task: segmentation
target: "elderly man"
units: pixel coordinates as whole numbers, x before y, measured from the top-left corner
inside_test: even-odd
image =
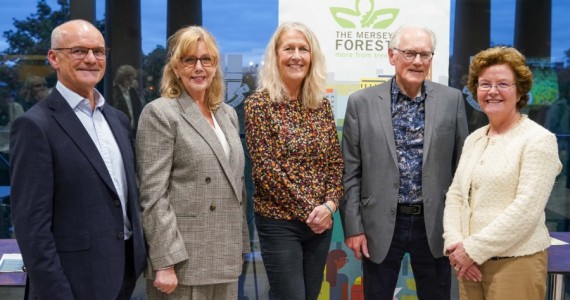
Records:
[[[57,73],[58,83],[49,96],[22,115],[13,125],[11,135],[11,161],[13,220],[16,234],[28,275],[26,297],[30,299],[130,299],[137,278],[145,267],[145,251],[140,216],[129,118],[105,102],[105,98],[94,88],[105,72],[107,50],[102,34],[91,24],[82,20],[72,20],[53,29],[48,61]]]
[[[446,190],[449,186],[464,140],[468,133],[462,94],[457,90],[426,80],[430,70],[436,42],[434,33],[426,28],[410,25],[401,27],[394,32],[388,51],[390,63],[395,66],[396,75],[387,83],[358,91],[349,97],[345,119],[342,145],[345,162],[344,186],[345,196],[340,206],[347,246],[353,251],[356,257],[363,260],[364,293],[366,299],[392,299],[398,276],[403,255],[409,252],[419,299],[450,299],[450,266],[447,258],[443,257],[442,218]]]

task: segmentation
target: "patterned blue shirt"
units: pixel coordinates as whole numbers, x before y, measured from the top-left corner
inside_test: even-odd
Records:
[[[398,165],[400,176],[400,182],[398,199],[398,203],[413,204],[417,204],[422,203],[422,173],[423,151],[425,120],[425,100],[426,96],[425,85],[422,86],[420,95],[412,99],[402,93],[394,78],[393,77],[391,88],[391,108]]]

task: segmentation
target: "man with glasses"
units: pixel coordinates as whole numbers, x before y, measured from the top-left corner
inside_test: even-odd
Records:
[[[419,299],[449,299],[451,281],[449,260],[443,256],[442,219],[446,191],[451,182],[464,140],[468,133],[462,93],[458,90],[426,80],[429,75],[436,42],[434,33],[427,28],[405,25],[395,31],[389,44],[388,52],[390,63],[395,66],[395,76],[388,82],[353,93],[349,98],[344,124],[342,145],[345,162],[344,183],[345,195],[340,208],[347,245],[363,263],[363,281],[365,298],[379,300],[393,298],[402,259],[405,253],[409,253]]]
[[[11,197],[14,228],[27,272],[26,299],[130,299],[138,277],[144,268],[146,255],[140,219],[134,160],[129,119],[125,115],[109,105],[95,87],[105,72],[107,52],[102,34],[91,23],[81,20],[73,20],[56,27],[52,33],[51,48],[46,57],[56,72],[58,81],[51,94],[17,119],[12,128],[11,139]]]

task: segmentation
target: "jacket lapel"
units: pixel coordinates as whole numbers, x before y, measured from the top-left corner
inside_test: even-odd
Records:
[[[74,142],[108,187],[117,195],[118,195],[108,171],[98,150],[81,122],[78,118],[73,110],[58,91],[55,88],[53,92],[54,97],[49,97],[45,100],[50,102],[48,104],[52,110],[54,119]]]
[[[425,121],[424,134],[423,157],[423,165],[427,164],[426,163],[430,146],[432,135],[434,131],[438,110],[438,107],[441,108],[441,104],[438,104],[438,97],[434,96],[434,91],[432,86],[429,82],[425,81],[427,95],[425,101]]]
[[[238,134],[236,134],[236,130],[234,126],[231,121],[230,117],[226,111],[222,108],[219,108],[214,114],[218,123],[224,134],[230,147],[229,168],[226,168],[222,165],[227,176],[238,198],[238,200],[242,193],[238,193],[239,189],[235,184],[235,180],[231,180],[236,177],[235,173],[237,170],[240,158],[240,152],[238,147],[242,147],[241,141]]]
[[[391,83],[386,83],[388,84],[379,85],[379,92],[378,111],[380,122],[384,130],[385,137],[388,143],[389,149],[394,163],[397,167],[397,158],[393,126],[392,122],[391,101],[391,90],[390,92]]]
[[[183,94],[178,100],[182,108],[182,116],[196,131],[206,142],[211,148],[233,188],[239,199],[239,195],[237,192],[237,188],[235,187],[232,179],[234,176],[229,162],[232,157],[233,150],[230,151],[230,160],[226,157],[221,144],[213,129],[206,119],[202,115],[197,105],[187,94]],[[216,120],[223,130],[222,123],[222,119],[227,119],[219,111],[216,114]],[[230,140],[227,133],[227,128],[224,132],[228,141]],[[231,146],[233,145],[228,142]]]

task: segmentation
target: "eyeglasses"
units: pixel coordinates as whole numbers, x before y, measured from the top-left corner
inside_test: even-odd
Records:
[[[477,85],[478,89],[482,91],[488,91],[495,87],[499,90],[503,91],[507,90],[512,86],[516,85],[516,83],[500,82],[493,84],[485,82],[486,83],[481,83]]]
[[[401,50],[397,48],[392,49],[396,50],[402,54],[406,60],[413,60],[419,55],[421,60],[426,62],[431,60],[434,54],[433,52],[417,52],[413,50]]]
[[[95,58],[101,60],[106,58],[110,50],[110,48],[104,47],[96,47],[92,48],[80,47],[71,47],[67,48],[54,48],[51,50],[69,50],[71,58],[79,60],[80,60],[84,59],[88,54],[91,50]]]
[[[47,84],[45,83],[37,83],[39,84],[35,84],[32,86],[36,88],[43,87],[47,87]]]
[[[190,67],[194,67],[197,63],[199,61],[201,62],[202,66],[208,67],[213,65],[214,64],[214,60],[210,57],[209,56],[205,56],[200,58],[194,56],[190,56],[181,59],[184,66]]]

